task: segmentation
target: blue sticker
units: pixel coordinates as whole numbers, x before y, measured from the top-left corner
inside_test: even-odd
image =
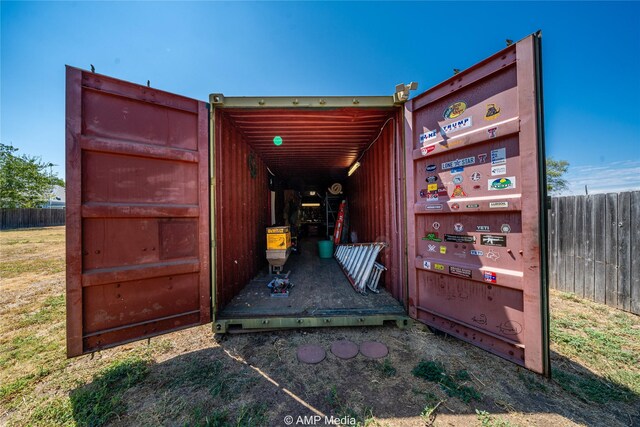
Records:
[[[472,255],[479,256],[483,256],[484,254],[484,252],[480,250],[470,250],[470,254]]]
[[[437,168],[437,166],[433,164],[426,166],[426,171],[431,172],[436,170]]]
[[[464,171],[464,167],[455,167],[450,170],[450,172],[452,175],[455,174],[459,174],[463,172]]]

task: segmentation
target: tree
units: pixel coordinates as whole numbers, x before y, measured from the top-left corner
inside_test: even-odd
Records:
[[[0,208],[35,208],[43,206],[48,200],[54,185],[64,186],[64,182],[48,169],[52,167],[52,163],[44,163],[40,157],[23,155],[19,156],[14,153],[19,149],[0,143]]]
[[[549,194],[557,194],[568,188],[568,182],[562,177],[567,171],[569,166],[569,162],[564,160],[555,160],[551,157],[547,157],[546,161],[547,181],[547,190]]]

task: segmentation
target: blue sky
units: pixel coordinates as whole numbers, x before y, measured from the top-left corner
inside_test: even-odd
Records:
[[[414,81],[421,83],[418,93],[451,76],[453,68],[465,69],[504,47],[506,38],[518,40],[539,29],[543,31],[544,90],[547,154],[570,162],[570,193],[581,194],[588,183],[590,192],[640,189],[640,110],[636,105],[640,97],[640,2],[549,2],[337,3],[263,3],[80,2],[1,2],[1,66],[0,141],[59,165],[58,174],[64,177],[64,64],[88,69],[92,63],[100,73],[143,84],[149,79],[154,87],[206,101],[210,92],[221,92],[228,96],[309,95],[390,95],[396,83]]]

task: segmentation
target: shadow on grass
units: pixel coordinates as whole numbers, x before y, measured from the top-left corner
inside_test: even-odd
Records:
[[[628,388],[601,377],[559,354],[553,353],[554,379],[550,381],[461,342],[433,336],[434,343],[447,351],[473,353],[473,358],[463,361],[470,371],[478,372],[483,368],[495,370],[495,378],[481,388],[467,372],[458,370],[449,358],[421,362],[421,355],[390,348],[392,358],[379,361],[365,359],[361,356],[347,361],[337,360],[329,353],[326,360],[317,365],[301,365],[295,358],[296,341],[301,335],[295,330],[226,337],[219,346],[183,354],[156,364],[145,358],[133,356],[110,365],[94,377],[92,382],[78,388],[70,394],[74,421],[81,426],[128,425],[250,426],[281,425],[285,415],[310,416],[318,413],[355,418],[359,425],[366,425],[374,417],[380,420],[406,418],[432,416],[441,400],[455,409],[455,414],[474,415],[505,414],[512,411],[530,413],[554,413],[580,423],[596,426],[613,417],[621,425],[640,425],[640,396]],[[422,406],[413,404],[420,395],[425,395]],[[509,401],[510,410],[499,404],[500,399]],[[501,395],[489,394],[490,389],[501,389]],[[286,343],[274,352],[274,342]],[[332,339],[324,330],[320,339]]]
[[[122,360],[115,361],[93,377],[92,382],[73,391],[70,396],[74,420],[81,426],[101,426],[111,419],[125,413],[127,409],[123,399],[124,392],[144,380],[149,371],[150,361],[137,356],[133,356]]]

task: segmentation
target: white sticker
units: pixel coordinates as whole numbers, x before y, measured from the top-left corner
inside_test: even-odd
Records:
[[[462,167],[470,165],[475,164],[475,157],[466,157],[468,158],[457,159],[447,162],[443,162],[441,166],[443,170],[445,170],[457,167]]]
[[[432,227],[436,230],[438,230],[440,227],[440,223],[438,222],[433,222]]]
[[[454,224],[454,230],[457,232],[462,232],[464,229],[464,227],[462,223],[458,223]]]
[[[430,261],[425,261],[427,260],[423,261],[423,267],[426,269],[431,269],[431,265]]]
[[[489,208],[508,208],[509,204],[508,202],[490,202],[489,204]]]
[[[491,164],[493,165],[497,165],[506,164],[506,149],[504,148],[498,148],[500,149],[492,150],[491,153]]]
[[[428,247],[428,251],[431,252],[436,252],[436,245],[429,244]]]
[[[443,133],[448,134],[453,133],[468,127],[472,126],[472,117],[466,117],[468,118],[461,119],[441,127]]]
[[[502,165],[500,166],[492,166],[491,170],[491,174],[492,176],[503,175],[507,173],[507,169],[506,165]]]
[[[426,204],[425,209],[430,210],[441,210],[443,209],[442,204],[439,204],[435,205],[427,205]]]
[[[437,130],[433,130],[422,134],[421,133],[419,137],[420,139],[420,143],[425,144],[423,143],[427,141],[436,138],[438,134]]]

